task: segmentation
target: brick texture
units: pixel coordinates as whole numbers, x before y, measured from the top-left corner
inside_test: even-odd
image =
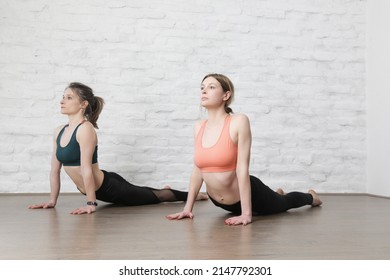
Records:
[[[232,107],[235,112],[248,114],[251,121],[253,137],[251,164],[251,172],[272,187],[284,186],[285,190],[306,190],[312,186],[321,192],[365,192],[366,138],[365,78],[365,1],[256,0],[134,1],[83,1],[16,0],[1,2],[0,11],[0,192],[48,192],[52,137],[55,127],[68,121],[60,114],[59,101],[68,82],[77,81],[90,85],[97,95],[105,99],[106,105],[99,119],[99,161],[102,169],[118,172],[135,184],[157,187],[167,184],[186,191],[192,166],[193,140],[193,124],[199,118],[205,117],[205,113],[199,106],[198,94],[201,79],[209,72],[219,72],[228,75],[236,85],[236,97]],[[63,173],[62,191],[67,192],[78,191]]]

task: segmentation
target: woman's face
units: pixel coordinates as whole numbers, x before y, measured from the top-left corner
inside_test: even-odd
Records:
[[[209,77],[204,80],[203,81],[201,85],[200,92],[201,105],[206,108],[218,107],[223,105],[226,99],[227,94],[223,89],[221,85],[218,81],[218,80],[213,77]]]
[[[63,96],[60,102],[61,108],[61,113],[68,115],[71,115],[79,113],[83,108],[82,104],[78,95],[75,93],[69,88],[67,88],[64,92]]]

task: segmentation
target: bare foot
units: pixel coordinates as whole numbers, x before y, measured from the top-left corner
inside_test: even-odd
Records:
[[[314,207],[319,206],[323,203],[322,202],[319,197],[317,193],[313,190],[311,189],[307,192],[311,194],[313,198],[313,201],[312,206]]]
[[[209,197],[208,197],[207,193],[201,192],[199,192],[197,196],[196,200],[208,200]]]
[[[282,188],[278,188],[276,191],[278,194],[283,195],[285,194],[284,190]]]

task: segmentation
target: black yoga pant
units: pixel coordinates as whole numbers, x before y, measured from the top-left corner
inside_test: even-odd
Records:
[[[102,170],[104,174],[103,182],[100,188],[96,192],[96,199],[106,202],[131,206],[143,205],[152,204],[157,204],[165,201],[159,199],[159,196],[155,193],[162,192],[171,192],[168,196],[172,197],[172,193],[174,198],[166,201],[186,201],[187,199],[188,192],[184,192],[176,190],[170,189],[156,189],[149,187],[136,186],[130,183],[118,174],[113,172],[109,172]]]
[[[281,195],[271,189],[267,186],[259,179],[253,176],[250,176],[251,192],[252,207],[252,211],[256,214],[264,215],[273,214],[284,212],[290,209],[297,208],[307,205],[312,205],[313,201],[312,195],[308,193],[296,192],[292,192]],[[226,210],[237,214],[241,214],[241,205],[240,201],[234,204],[230,205],[221,204],[210,197],[210,200],[217,206],[222,208]]]

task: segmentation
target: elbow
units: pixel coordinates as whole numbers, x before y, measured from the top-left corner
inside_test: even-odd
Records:
[[[50,176],[53,177],[59,177],[61,172],[61,168],[52,168],[50,172]]]
[[[83,178],[88,178],[86,177],[92,176],[92,170],[91,166],[81,166],[81,174]]]
[[[242,178],[249,177],[249,172],[248,168],[238,168],[237,167],[236,172],[238,178]]]

